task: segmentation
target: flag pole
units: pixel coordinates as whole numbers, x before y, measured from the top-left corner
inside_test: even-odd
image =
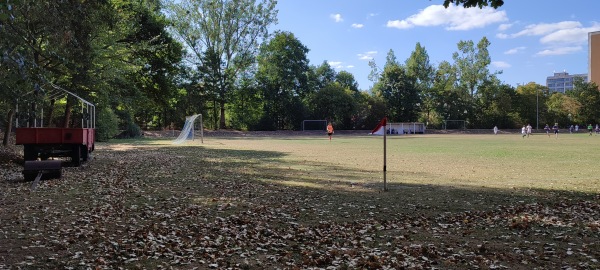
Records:
[[[384,134],[383,135],[383,178],[384,186],[383,190],[386,191],[387,191],[386,171],[386,145],[387,121],[383,127]]]

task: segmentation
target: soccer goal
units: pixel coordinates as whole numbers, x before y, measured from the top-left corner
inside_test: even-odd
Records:
[[[186,141],[187,140],[194,140],[196,135],[195,132],[195,126],[194,124],[197,118],[199,118],[200,124],[199,131],[200,129],[200,135],[201,143],[203,143],[203,128],[202,115],[200,114],[190,116],[186,117],[186,120],[184,126],[181,131],[180,135],[173,142],[173,144],[180,144]]]
[[[456,129],[465,130],[466,128],[466,121],[464,120],[444,120],[444,124],[443,129]]]
[[[303,120],[302,125],[302,130],[305,131],[309,131],[313,130],[320,131],[326,131],[327,125],[327,120]]]

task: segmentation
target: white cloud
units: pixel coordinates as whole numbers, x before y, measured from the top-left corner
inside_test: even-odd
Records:
[[[394,21],[388,21],[386,25],[388,28],[407,29],[412,28],[415,26],[404,20],[400,21],[401,20],[396,20]]]
[[[503,31],[507,30],[511,27],[512,27],[513,24],[500,24],[498,27],[498,31]]]
[[[549,47],[545,50],[541,51],[536,54],[541,56],[569,54],[581,50],[581,46],[586,45],[588,38],[588,33],[591,32],[600,30],[600,23],[594,22],[592,26],[588,27],[583,27],[581,23],[576,21],[563,21],[555,23],[534,24],[526,26],[524,30],[518,32],[504,37],[507,38],[514,38],[524,36],[541,36],[539,42]],[[501,38],[500,33],[497,37]]]
[[[502,22],[508,20],[505,11],[500,11],[488,7],[480,9],[474,8],[467,9],[451,5],[447,9],[440,5],[432,5],[403,20],[392,20],[388,21],[386,26],[391,28],[406,29],[421,26],[425,27],[430,26],[444,26],[448,30],[468,30],[476,28],[481,28],[490,24]]]
[[[368,52],[357,54],[360,60],[371,60],[377,55],[377,51],[368,51]]]
[[[562,29],[544,36],[540,40],[541,44],[571,43],[578,44],[586,42],[588,37],[588,31],[585,30],[585,28],[576,28],[572,29]]]
[[[332,68],[337,69],[347,69],[354,68],[354,66],[352,65],[343,65],[343,62],[339,61],[328,61],[328,63]]]
[[[555,23],[550,23],[534,24],[526,26],[525,29],[517,33],[511,35],[511,37],[528,36],[537,36],[546,35],[559,30],[566,29],[571,29],[581,27],[581,23],[574,21],[565,21],[561,22]]]
[[[520,47],[513,48],[509,50],[504,52],[504,54],[514,54],[518,53],[523,50],[527,48],[522,46]]]
[[[343,68],[342,62],[338,61],[328,61],[328,63],[331,67],[335,69],[339,69]]]
[[[497,68],[508,68],[512,66],[508,63],[501,61],[493,61],[492,60],[491,65]]]
[[[562,29],[546,35],[540,39],[540,42],[544,44],[554,44],[558,43],[565,44],[585,44],[588,40],[588,33],[600,30],[600,25],[596,25],[586,28],[582,28]]]
[[[364,27],[364,26],[363,24],[353,23],[351,26],[351,27],[359,29]]]
[[[500,39],[504,39],[509,38],[509,35],[503,33],[500,33],[496,34],[496,37]]]
[[[569,54],[583,50],[581,46],[576,46],[574,47],[565,47],[546,49],[535,54],[538,56],[543,56],[558,55],[562,55]]]
[[[338,22],[342,22],[343,20],[342,15],[340,14],[331,14],[330,17],[331,18],[337,23]]]

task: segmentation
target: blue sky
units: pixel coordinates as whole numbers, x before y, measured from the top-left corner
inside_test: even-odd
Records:
[[[427,50],[432,65],[437,66],[443,60],[453,63],[452,54],[457,51],[457,43],[461,40],[473,40],[476,44],[484,35],[492,44],[488,47],[492,63],[488,69],[504,71],[498,77],[502,82],[515,86],[521,83],[535,82],[544,85],[546,78],[556,72],[566,71],[570,74],[588,73],[588,32],[600,31],[600,16],[596,15],[600,7],[600,0],[575,0],[567,1],[545,0],[505,0],[505,4],[499,9],[450,7],[446,9],[442,7],[443,0],[279,0],[277,5],[279,23],[272,29],[291,32],[311,51],[307,54],[311,65],[319,65],[325,60],[338,71],[345,70],[353,74],[361,90],[369,90],[373,84],[368,79],[370,68],[367,62],[373,58],[380,68],[384,65],[387,53],[391,48],[400,62],[404,63],[418,42]]]

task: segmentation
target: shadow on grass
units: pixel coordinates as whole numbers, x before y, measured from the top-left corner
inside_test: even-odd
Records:
[[[576,244],[598,241],[595,233],[589,239],[577,236],[582,230],[573,230],[570,224],[566,230],[568,238],[553,238],[553,228],[546,227],[536,231],[513,229],[507,224],[512,216],[521,213],[509,207],[534,203],[545,204],[540,212],[561,202],[593,199],[596,194],[532,189],[498,189],[483,187],[395,183],[388,183],[386,192],[372,171],[313,161],[289,161],[286,153],[274,151],[216,149],[195,144],[184,147],[159,145],[145,140],[141,142],[99,145],[92,161],[82,168],[67,168],[64,179],[51,181],[34,194],[15,185],[7,190],[0,186],[0,226],[12,240],[0,242],[0,264],[12,265],[33,254],[37,257],[58,256],[60,263],[48,262],[47,270],[75,264],[73,253],[79,251],[96,261],[98,249],[105,253],[104,243],[113,245],[114,239],[129,239],[128,244],[144,241],[149,234],[173,237],[181,233],[181,239],[190,234],[205,240],[206,233],[215,237],[229,229],[234,240],[246,233],[237,233],[238,229],[252,231],[245,241],[249,243],[274,231],[275,235],[264,240],[281,238],[289,233],[298,235],[285,243],[297,243],[298,253],[303,246],[324,250],[328,243],[319,243],[320,239],[333,238],[340,242],[353,241],[340,246],[356,249],[357,254],[367,254],[357,243],[368,236],[377,250],[386,248],[383,244],[389,243],[390,252],[398,252],[396,247],[431,246],[441,250],[450,247],[466,254],[474,254],[489,246],[491,259],[503,261],[494,254],[512,254],[514,248],[505,242],[524,238],[527,242],[513,244],[541,255],[545,250],[536,243],[551,241],[566,250],[567,240]],[[79,231],[89,233],[76,235],[66,252],[64,245],[55,245],[47,240],[73,235]],[[38,252],[20,248],[30,246],[46,242],[48,247]],[[463,213],[494,210],[497,215],[472,215]],[[387,220],[392,226],[366,234],[360,232],[386,225]],[[456,265],[455,269],[465,269],[472,256],[467,256],[464,263]],[[475,232],[470,224],[476,218],[481,229]],[[322,232],[323,236],[308,237],[303,232]],[[488,230],[489,216],[497,227]],[[15,257],[2,250],[21,251]],[[243,244],[242,249],[256,250],[255,246]],[[520,266],[521,259],[511,262],[510,266]],[[123,266],[120,258],[110,266]],[[88,241],[98,241],[92,251]],[[508,215],[497,209],[506,205]],[[591,208],[586,216],[596,215]],[[272,240],[258,245],[270,246]],[[71,230],[73,225],[84,229]],[[595,256],[597,251],[585,251]],[[330,226],[336,230],[322,230]],[[555,235],[566,236],[561,231]]]
[[[584,200],[591,199],[598,195],[570,191],[516,188],[512,189],[503,189],[484,187],[400,183],[396,182],[387,183],[387,191],[383,191],[380,172],[375,173],[371,170],[352,168],[320,162],[294,162],[285,160],[286,153],[275,151],[216,149],[195,145],[182,147],[159,145],[161,146],[127,150],[127,160],[137,160],[142,163],[151,162],[146,156],[178,157],[175,161],[158,165],[147,164],[136,174],[144,175],[150,167],[173,172],[166,176],[155,177],[153,181],[166,182],[176,181],[171,185],[173,194],[178,192],[195,193],[198,197],[207,198],[228,197],[247,202],[267,205],[278,204],[291,204],[298,208],[311,207],[317,212],[325,213],[332,218],[351,219],[364,218],[364,210],[353,212],[343,205],[355,205],[357,210],[367,205],[376,216],[383,218],[401,214],[422,214],[433,215],[446,212],[463,211],[485,211],[504,205],[535,203],[553,203],[560,200],[580,199]],[[187,185],[202,185],[203,190],[191,191]],[[321,214],[306,218],[315,221],[323,217]],[[116,150],[107,147],[103,152],[110,153]],[[432,175],[419,176],[425,179],[436,176]],[[150,145],[150,142],[142,141],[137,143]],[[131,162],[130,168],[136,170],[135,164]]]

